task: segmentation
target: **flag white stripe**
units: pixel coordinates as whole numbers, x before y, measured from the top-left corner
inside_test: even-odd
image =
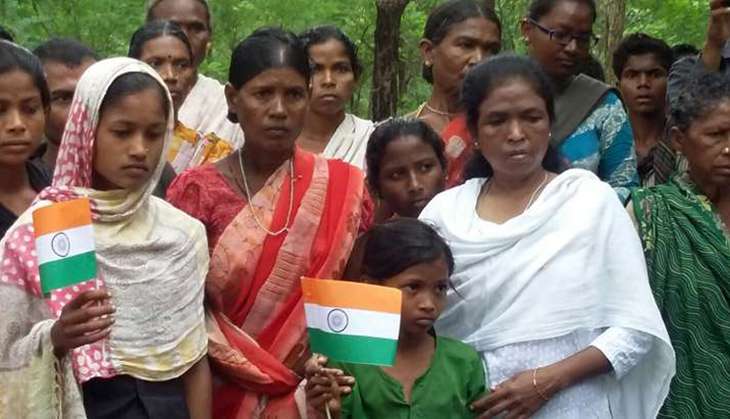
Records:
[[[400,328],[400,314],[348,308],[320,306],[316,304],[304,303],[307,327],[318,329],[330,333],[337,333],[345,335],[362,336],[396,340],[398,339]],[[337,321],[343,319],[342,312],[346,313],[346,322]],[[339,312],[331,313],[337,309]],[[331,326],[335,326],[335,331]]]
[[[36,248],[39,265],[63,259],[96,250],[95,249],[93,224],[83,226],[47,234],[36,238]]]

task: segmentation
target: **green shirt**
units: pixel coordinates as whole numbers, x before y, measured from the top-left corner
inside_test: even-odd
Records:
[[[415,381],[412,391],[410,403],[405,400],[403,389],[401,384],[378,366],[331,362],[331,367],[341,369],[356,379],[352,394],[342,400],[342,418],[367,419],[463,418],[474,418],[468,406],[485,392],[485,378],[483,365],[479,356],[475,350],[466,344],[449,338],[436,337],[436,348],[431,364],[424,374]]]

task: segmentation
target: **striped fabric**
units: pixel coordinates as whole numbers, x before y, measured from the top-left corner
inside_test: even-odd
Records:
[[[730,312],[730,248],[727,233],[708,199],[700,194],[685,174],[674,178],[665,185],[636,190],[633,195],[634,207],[646,256],[652,289],[663,316],[677,356],[677,372],[671,386],[670,394],[659,417],[680,419],[730,417]]]

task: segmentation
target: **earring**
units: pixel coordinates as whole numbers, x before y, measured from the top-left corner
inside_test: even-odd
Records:
[[[730,154],[730,147],[725,147],[722,151],[722,153],[727,155]]]
[[[479,143],[476,141],[474,141],[474,147],[477,148],[479,147]]]
[[[432,67],[433,64],[429,61],[426,61],[424,64],[425,66],[429,68]]]

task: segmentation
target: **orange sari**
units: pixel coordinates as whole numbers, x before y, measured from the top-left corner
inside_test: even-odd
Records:
[[[359,170],[340,161],[330,160],[298,150],[295,155],[295,171],[293,216],[289,231],[277,236],[268,236],[251,215],[252,208],[258,219],[272,231],[278,230],[286,223],[290,197],[290,179],[287,165],[274,173],[264,186],[228,225],[213,249],[206,291],[208,307],[209,355],[217,377],[221,378],[214,388],[214,418],[299,418],[299,413],[293,396],[302,378],[293,369],[303,363],[309,355],[300,283],[300,276],[337,278],[341,276],[358,232],[363,191],[363,177]]]

